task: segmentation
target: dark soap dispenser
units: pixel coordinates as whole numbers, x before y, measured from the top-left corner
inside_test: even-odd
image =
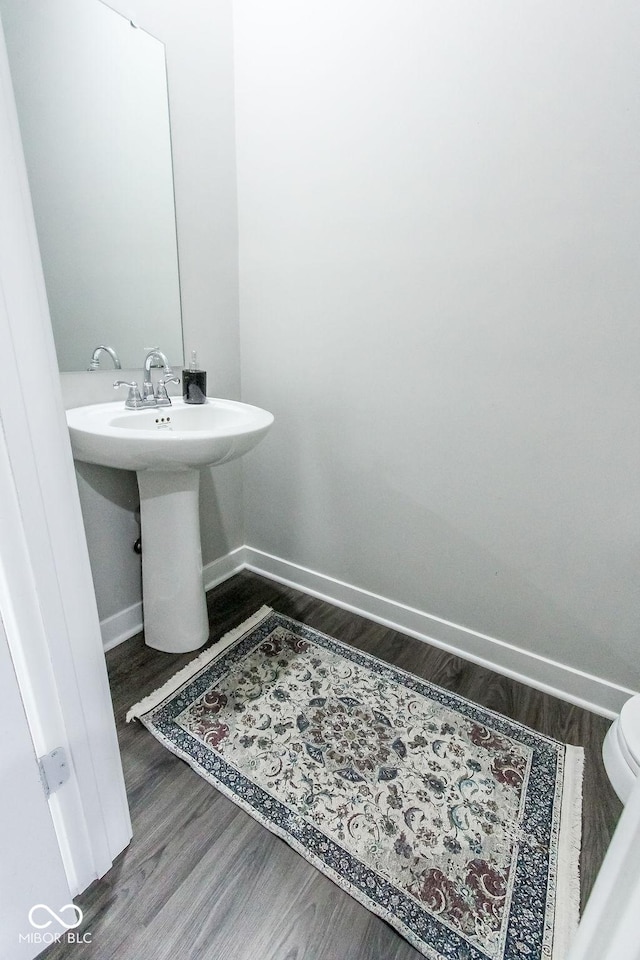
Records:
[[[196,350],[191,352],[191,359],[189,368],[183,370],[183,398],[186,403],[193,404],[204,404],[206,401],[206,385],[207,375],[205,371],[198,368]]]

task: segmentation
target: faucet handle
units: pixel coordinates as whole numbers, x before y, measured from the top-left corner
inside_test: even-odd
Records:
[[[157,405],[171,405],[171,400],[167,393],[166,384],[172,382],[180,384],[180,379],[171,373],[166,375],[156,383],[155,396]]]
[[[137,409],[143,406],[143,401],[136,381],[115,380],[113,385],[114,389],[124,385],[129,387],[129,390],[127,398],[125,402],[125,407],[131,409]]]

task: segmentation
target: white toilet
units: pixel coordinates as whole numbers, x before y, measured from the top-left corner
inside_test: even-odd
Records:
[[[614,722],[607,733],[603,745],[603,760],[608,777],[622,803],[626,803],[636,779],[640,774],[640,695],[631,698],[624,705],[619,716]]]

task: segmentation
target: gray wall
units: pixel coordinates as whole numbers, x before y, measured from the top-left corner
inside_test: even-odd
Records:
[[[294,0],[244,0],[234,6],[243,398],[272,410],[277,420],[271,436],[244,464],[247,542],[256,548],[632,688],[638,689],[640,494],[640,350],[638,245],[640,229],[638,94],[638,5],[630,0],[607,6],[595,0],[436,3],[431,0],[352,0],[309,7]]]
[[[168,69],[185,344],[187,355],[196,348],[200,364],[208,371],[208,392],[215,396],[240,398],[238,309],[237,235],[231,3],[223,0],[207,4],[192,0],[177,5],[169,0],[120,0],[109,4],[165,43]],[[100,617],[105,619],[140,601],[139,558],[131,551],[138,529],[135,513],[138,501],[135,475],[81,464],[77,473]],[[205,565],[243,543],[241,470],[239,462],[202,472],[201,490],[203,557]],[[113,373],[61,375],[66,406],[92,401],[113,400]],[[171,546],[167,544],[167,562],[171,563]]]

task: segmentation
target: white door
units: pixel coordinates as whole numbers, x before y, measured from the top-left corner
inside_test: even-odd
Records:
[[[0,957],[29,960],[43,950],[56,935],[67,937],[67,925],[77,922],[78,913],[70,908],[60,914],[60,910],[70,903],[71,899],[48,803],[39,774],[39,770],[3,625],[0,618]],[[74,936],[82,936],[82,927],[74,928]],[[63,922],[56,921],[51,914],[60,915]]]
[[[32,736],[39,755],[61,745],[69,749],[72,777],[49,802],[70,889],[76,894],[105,873],[130,840],[131,828],[89,561],[60,387],[60,382],[20,135],[2,29],[0,21],[0,462],[0,610]],[[0,759],[4,760],[7,722],[0,708]],[[7,863],[0,845],[0,887]],[[14,952],[0,951],[0,960],[13,960]]]

